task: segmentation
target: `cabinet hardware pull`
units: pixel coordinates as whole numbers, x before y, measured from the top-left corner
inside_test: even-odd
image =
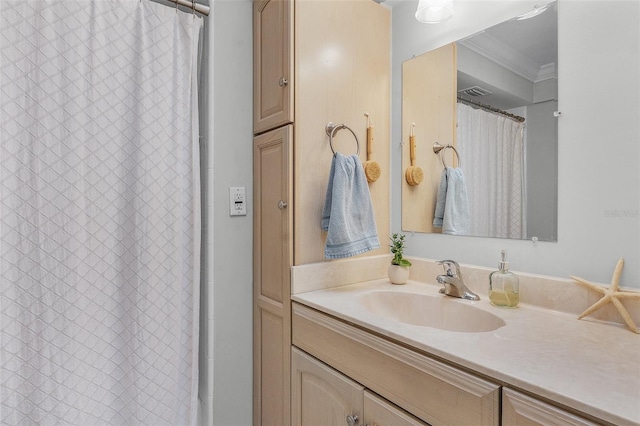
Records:
[[[280,87],[284,87],[288,85],[289,81],[285,77],[281,77],[279,80],[279,85]]]
[[[348,426],[355,426],[357,425],[359,420],[358,416],[354,414],[349,414],[351,415],[347,415],[346,420]]]
[[[278,203],[278,207],[281,211],[282,210],[286,208],[287,208],[288,204],[286,201],[280,200]]]

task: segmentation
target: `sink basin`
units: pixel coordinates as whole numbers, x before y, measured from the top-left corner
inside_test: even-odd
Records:
[[[502,319],[471,304],[471,302],[440,295],[432,296],[423,294],[393,291],[375,291],[363,294],[359,298],[359,303],[372,314],[396,321],[408,324],[458,332],[486,332],[498,329],[506,324]]]

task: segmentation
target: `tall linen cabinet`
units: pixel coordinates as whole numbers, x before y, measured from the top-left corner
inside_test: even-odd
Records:
[[[254,0],[254,7],[254,252],[254,425],[291,425],[291,266],[323,262],[326,233],[321,230],[321,218],[332,155],[325,129],[326,123],[346,124],[356,135],[359,145],[359,155],[363,163],[366,159],[366,112],[374,129],[373,159],[381,165],[381,178],[369,185],[381,248],[363,256],[388,253],[390,198],[389,194],[390,174],[390,11],[373,1],[351,0]],[[334,136],[334,150],[345,155],[355,154],[358,149],[355,139],[349,131],[343,129]]]

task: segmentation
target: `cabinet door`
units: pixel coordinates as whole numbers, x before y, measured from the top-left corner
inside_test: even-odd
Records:
[[[360,385],[294,347],[292,347],[292,415],[291,424],[303,426],[342,426],[347,425],[347,417],[351,415],[361,420],[363,411],[363,396],[364,388]],[[360,420],[356,424],[361,424]]]
[[[291,142],[292,132],[291,125],[254,137],[254,333],[254,424],[279,426],[289,424],[290,408],[290,348],[291,343],[290,298],[290,267],[292,263],[292,214],[291,209],[292,191]]]
[[[502,426],[542,426],[547,425],[566,426],[593,426],[597,424],[587,420],[579,416],[508,388],[503,388],[503,415]]]
[[[391,404],[387,401],[368,391],[364,392],[364,424],[368,426],[428,426],[427,424],[414,417],[402,410]]]
[[[293,0],[254,0],[254,133],[257,134],[293,122]]]

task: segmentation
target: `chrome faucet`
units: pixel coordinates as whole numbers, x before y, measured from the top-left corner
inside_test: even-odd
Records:
[[[462,274],[460,270],[459,265],[455,260],[444,260],[436,262],[444,267],[445,274],[437,276],[437,281],[445,286],[439,292],[449,296],[472,300],[480,300],[480,297],[467,288],[463,281]]]

